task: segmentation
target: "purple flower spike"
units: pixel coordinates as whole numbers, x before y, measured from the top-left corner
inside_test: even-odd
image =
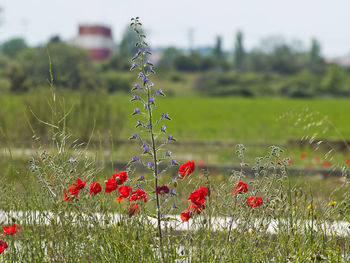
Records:
[[[148,82],[148,79],[145,75],[142,80],[145,82]]]
[[[139,47],[138,50],[139,53],[143,50]]]
[[[144,153],[150,152],[148,151],[150,150],[148,146],[144,146]]]
[[[148,162],[148,167],[149,169],[153,169],[153,165],[152,162]]]
[[[169,163],[169,165],[177,165],[178,164],[176,160],[177,159],[172,159]]]
[[[177,208],[176,202],[174,202],[173,207],[173,208]]]
[[[149,104],[154,104],[155,98],[154,99],[153,97],[149,99]]]
[[[138,181],[144,181],[145,179],[143,175],[140,175]]]
[[[132,157],[132,162],[140,161],[139,160],[139,158],[135,156]]]
[[[138,65],[134,62],[133,62],[131,67],[130,70],[131,71],[133,71],[137,66]]]
[[[170,194],[172,195],[176,195],[176,191],[174,189],[170,189]]]
[[[137,123],[136,128],[139,128],[137,127],[142,126],[142,124],[140,120],[137,120]]]
[[[151,126],[149,122],[146,123],[147,127],[150,127]]]
[[[140,100],[140,97],[136,95],[134,95],[132,99],[130,101]]]
[[[170,134],[169,133],[168,140],[169,141],[176,141],[172,135]]]
[[[69,161],[71,164],[75,162],[73,161],[75,161],[73,157],[70,157]]]
[[[143,73],[141,72],[139,72],[138,76],[139,74],[139,77],[144,77]]]
[[[152,83],[151,81],[149,84],[149,87],[153,87],[154,85],[153,81]]]
[[[171,151],[169,150],[168,150],[165,155],[168,156],[172,155],[171,154]]]
[[[165,124],[164,126],[163,124],[161,127],[161,131],[160,129],[161,132],[165,132],[166,128]]]
[[[132,87],[132,91],[139,89],[142,90],[143,89],[139,84],[135,84],[133,88]]]
[[[138,135],[134,133],[129,139],[136,139],[140,137]]]
[[[141,111],[137,108],[135,108],[133,114],[131,115],[139,114],[140,112]]]
[[[148,70],[151,71],[153,70],[151,65],[150,67],[149,65]]]
[[[158,95],[165,96],[165,95],[162,90],[161,88],[156,91],[156,95]]]
[[[145,104],[144,105],[145,110],[148,110],[148,106],[149,105]]]
[[[170,120],[171,120],[169,116],[168,117],[168,113],[165,114],[165,119]]]
[[[164,119],[164,118],[168,120],[171,120],[169,116],[168,117],[168,113],[163,113],[161,116],[162,119]]]

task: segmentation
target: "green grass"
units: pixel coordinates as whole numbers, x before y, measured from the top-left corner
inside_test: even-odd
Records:
[[[166,124],[169,132],[181,140],[217,140],[239,142],[283,142],[292,138],[301,138],[307,134],[310,138],[314,135],[318,138],[350,138],[350,123],[348,117],[350,110],[350,101],[346,99],[312,99],[260,98],[253,99],[232,97],[226,98],[214,98],[195,96],[178,96],[158,99],[155,116],[159,116],[163,112],[168,112],[173,120]],[[132,112],[133,107],[142,107],[140,103],[129,104],[130,96],[121,94],[117,95],[64,93],[65,107],[67,112],[72,109],[68,118],[68,128],[74,136],[81,138],[87,138],[94,128],[94,121],[96,121],[94,137],[99,139],[99,134],[105,135],[111,133],[113,137],[125,139],[133,132],[137,117],[132,117],[128,114]],[[0,98],[1,107],[0,114],[1,119],[0,126],[13,138],[31,137],[31,133],[28,128],[27,119],[34,125],[35,130],[43,136],[48,132],[29,111],[29,107],[41,118],[46,121],[50,121],[49,110],[45,96],[39,93],[39,95],[34,94],[20,95],[5,95]]]
[[[229,175],[211,174],[208,182],[198,169],[194,173],[178,181],[176,188],[177,196],[172,198],[161,196],[162,214],[179,215],[188,205],[187,196],[200,185],[210,186],[211,191],[205,203],[206,207],[204,211],[190,220],[197,228],[182,232],[178,232],[170,228],[164,228],[165,238],[165,261],[185,260],[185,262],[268,262],[275,260],[282,262],[287,258],[293,258],[298,262],[312,262],[317,257],[322,257],[331,262],[346,262],[350,247],[349,237],[327,236],[321,229],[315,230],[300,228],[295,224],[299,221],[310,220],[316,226],[331,220],[349,220],[349,184],[331,179],[324,182],[315,177],[308,180],[302,177],[293,178],[279,173],[262,174],[253,180],[243,175]],[[68,161],[70,151],[69,147],[63,152],[44,156],[40,153],[34,157],[43,158],[37,164],[41,174],[32,173],[20,162],[12,162],[5,170],[6,162],[1,163],[0,172],[2,183],[0,187],[0,204],[3,210],[37,211],[41,212],[50,211],[54,218],[60,218],[59,222],[51,220],[49,226],[39,222],[33,225],[19,221],[17,217],[10,215],[10,223],[0,222],[4,225],[18,224],[20,229],[16,235],[2,237],[10,246],[0,257],[4,262],[19,262],[23,258],[30,262],[131,262],[136,260],[143,262],[161,262],[158,245],[157,229],[151,224],[147,215],[155,217],[155,201],[151,174],[145,174],[146,181],[140,183],[148,193],[148,204],[141,203],[141,214],[130,217],[126,215],[130,203],[125,199],[120,205],[112,201],[119,194],[115,192],[108,194],[102,192],[95,196],[88,196],[88,189],[82,189],[78,198],[71,202],[66,203],[60,200],[65,188],[78,177],[88,180],[87,184],[96,180],[102,183],[113,171],[107,168],[101,171],[93,161],[87,168],[87,161],[83,153],[76,157],[77,162],[72,172],[72,166]],[[221,231],[213,231],[208,223],[215,216],[228,216],[240,222],[230,235],[230,242],[227,241],[230,232],[229,225],[225,225]],[[252,195],[263,195],[264,205],[250,210],[246,204],[246,198]],[[239,178],[248,184],[248,193],[234,196],[232,191]],[[286,222],[274,236],[266,232],[267,226],[271,220]],[[122,217],[116,225],[107,225],[109,212],[120,212]],[[131,172],[126,183],[133,187],[139,175]],[[83,217],[98,212],[105,216],[107,221],[102,221],[92,217]],[[161,178],[161,183],[168,183],[171,177],[165,173]],[[43,182],[50,183],[52,191],[58,195],[54,198]],[[179,209],[167,209],[175,200]],[[328,201],[338,201],[334,206],[330,206]],[[256,219],[262,220],[261,224],[253,225]],[[313,206],[312,215],[308,207],[311,203]],[[188,224],[178,221],[179,226]],[[269,163],[268,158],[263,163]],[[74,218],[71,213],[78,216]],[[175,187],[173,182],[170,186]]]
[[[181,161],[192,159],[210,164],[237,164],[238,160],[234,153],[236,149],[232,146],[192,146],[190,141],[226,141],[246,144],[247,148],[246,157],[251,164],[257,156],[264,156],[268,150],[269,145],[276,144],[284,148],[283,157],[293,157],[296,166],[313,166],[313,157],[318,156],[323,160],[329,161],[336,167],[343,167],[345,159],[350,157],[350,151],[335,151],[333,146],[323,142],[319,150],[314,147],[300,147],[296,144],[290,145],[285,143],[290,139],[299,140],[304,137],[309,142],[311,138],[322,139],[335,139],[340,140],[350,138],[350,123],[347,116],[350,111],[350,100],[317,99],[259,98],[254,99],[233,97],[223,98],[212,98],[196,96],[170,96],[156,100],[155,117],[159,117],[161,113],[168,112],[173,121],[166,121],[167,132],[173,134],[178,141],[186,144],[171,146],[171,150],[175,153],[175,157]],[[104,150],[111,152],[106,158],[107,160],[128,161],[132,155],[139,148],[128,144],[110,145],[110,139],[117,139],[126,140],[134,131],[137,118],[142,120],[142,116],[130,116],[134,107],[143,108],[139,102],[129,103],[130,96],[125,94],[103,94],[62,92],[64,99],[59,99],[59,106],[69,113],[66,123],[67,131],[72,134],[73,138],[80,138],[87,141],[91,134],[94,141],[91,145],[101,149],[101,156]],[[11,147],[31,148],[32,133],[28,124],[29,122],[40,138],[49,138],[51,134],[51,128],[39,122],[29,110],[31,109],[38,117],[48,122],[52,119],[46,98],[48,93],[37,94],[5,95],[0,98],[1,107],[0,112],[0,144],[4,147],[8,137]],[[301,161],[299,157],[302,152],[306,153],[308,157],[305,161]],[[332,149],[331,155],[326,154]],[[104,142],[101,146],[100,141]]]
[[[114,202],[118,192],[107,194],[103,192],[94,197],[89,196],[88,189],[82,189],[78,198],[69,203],[62,202],[62,196],[67,187],[73,183],[77,177],[87,180],[87,185],[94,180],[102,183],[113,174],[112,167],[102,167],[98,165],[106,159],[119,160],[139,153],[139,148],[126,146],[110,145],[85,152],[80,148],[71,145],[73,139],[65,138],[66,132],[61,133],[64,127],[73,133],[73,137],[87,137],[95,118],[94,139],[104,141],[114,138],[127,138],[132,131],[137,118],[128,115],[134,107],[128,101],[129,96],[122,95],[86,94],[82,96],[70,93],[59,105],[68,106],[76,104],[81,106],[78,111],[73,110],[65,125],[56,119],[60,127],[54,134],[40,123],[33,123],[33,128],[45,138],[55,138],[54,143],[45,143],[45,147],[34,146],[36,162],[30,167],[22,160],[0,159],[0,205],[3,210],[40,211],[49,211],[61,221],[52,220],[49,226],[24,224],[12,216],[7,224],[18,223],[20,227],[19,235],[2,237],[10,246],[0,257],[7,262],[18,262],[25,258],[30,262],[133,262],[160,262],[159,240],[156,227],[149,222],[149,216],[154,218],[156,209],[152,173],[145,174],[146,181],[137,181],[139,174],[131,171],[127,184],[135,188],[136,183],[140,183],[148,195],[148,204],[140,203],[141,214],[129,218],[127,212],[131,204],[125,199],[120,205]],[[161,214],[170,216],[169,221],[189,205],[187,199],[190,193],[199,186],[209,186],[210,194],[205,202],[206,208],[200,215],[196,215],[190,220],[198,228],[178,233],[171,228],[163,227],[165,263],[182,260],[189,262],[283,262],[289,259],[299,262],[312,262],[317,258],[325,258],[332,262],[346,261],[349,254],[349,237],[328,236],[320,229],[296,227],[298,221],[310,220],[316,226],[332,220],[349,221],[349,184],[347,178],[330,178],[324,181],[319,178],[292,177],[276,169],[277,152],[253,148],[249,155],[249,163],[254,163],[254,156],[265,156],[261,164],[263,168],[254,180],[241,173],[227,174],[211,173],[208,180],[199,170],[184,179],[170,182],[173,177],[165,173],[160,178],[160,184],[167,184],[178,192],[175,197],[161,196]],[[323,112],[327,112],[330,119],[345,137],[349,137],[348,124],[344,121],[349,108],[347,101],[321,100],[260,99],[185,97],[168,97],[157,102],[156,116],[167,111],[174,120],[167,123],[167,130],[179,140],[215,140],[245,142],[281,142],[319,131],[319,138],[340,138],[334,128],[321,135],[323,129],[330,127],[326,121],[308,131],[302,128],[306,124],[292,125],[307,104],[312,112],[320,111],[321,115],[313,114],[313,120],[304,112],[302,117],[305,123],[317,123]],[[51,116],[44,97],[31,95],[11,96],[3,97],[2,121],[11,146],[14,139],[30,137],[30,131],[22,121],[25,101],[37,106],[43,121],[50,121]],[[183,145],[173,149],[174,155],[187,160],[189,152],[205,160],[207,154],[216,151],[215,158],[225,160],[234,154],[235,149],[215,150],[205,146],[201,148]],[[213,231],[209,222],[215,216],[230,217],[240,224],[231,232],[228,224],[221,231]],[[116,225],[104,225],[91,215],[96,212],[106,215],[111,212],[120,212],[123,216]],[[262,196],[264,203],[260,208],[248,209],[247,198],[253,195]],[[246,181],[249,189],[248,193],[233,196],[232,191],[239,180]],[[275,235],[266,234],[266,229],[271,220],[285,222]],[[287,156],[295,150],[294,156],[305,149],[290,149],[281,156]],[[278,121],[279,115],[294,110],[290,116]],[[73,154],[77,162],[72,165],[68,160]],[[107,149],[112,155],[106,158],[102,152]],[[253,224],[257,218],[263,221],[257,225]],[[329,205],[329,201],[337,201],[333,207]],[[73,219],[70,213],[79,214]],[[89,159],[94,153],[97,159]],[[177,203],[177,209],[173,208],[173,202]],[[313,153],[307,150],[308,158]],[[84,214],[92,217],[79,216]]]
[[[337,128],[342,136],[350,139],[350,123],[348,117],[350,110],[350,101],[345,99],[341,100],[329,99],[311,99],[303,100],[280,98],[261,98],[253,99],[232,97],[228,98],[186,97],[171,97],[159,101],[159,112],[168,112],[172,116],[174,120],[168,123],[169,130],[176,136],[181,139],[204,140],[225,140],[241,142],[257,141],[268,142],[284,141],[293,138],[300,138],[306,134],[314,131],[316,129],[304,130],[305,125],[321,121],[325,117]],[[322,133],[324,129],[329,128],[329,123],[324,120],[320,127],[316,127],[319,132],[318,137],[327,138],[339,138],[339,135],[335,129],[330,129]],[[129,118],[127,127],[131,128],[131,124],[135,118]],[[302,121],[298,126],[296,122],[300,115]],[[308,108],[308,112],[303,111]]]

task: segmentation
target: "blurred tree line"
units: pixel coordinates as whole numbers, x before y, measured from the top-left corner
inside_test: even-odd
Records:
[[[203,95],[275,96],[277,95],[297,97],[326,96],[350,96],[350,69],[333,64],[327,64],[321,54],[321,46],[317,40],[313,39],[309,48],[303,48],[297,43],[287,43],[277,36],[264,39],[259,46],[248,52],[244,46],[244,33],[240,31],[235,34],[233,51],[229,52],[223,50],[221,37],[217,35],[213,47],[207,48],[205,52],[199,51],[185,52],[174,47],[164,48],[156,65],[158,70],[165,74],[175,71],[182,72],[198,72],[199,76],[194,88]],[[125,73],[130,68],[130,59],[137,51],[135,45],[137,38],[131,29],[127,28],[115,52],[109,60],[101,62],[93,62],[87,52],[62,41],[58,36],[52,37],[45,46],[29,47],[23,38],[15,38],[2,43],[0,47],[0,90],[9,90],[13,92],[25,92],[45,85],[49,75],[49,55],[51,59],[55,85],[72,90],[104,90],[109,92],[122,91],[128,91],[133,80],[133,76]]]

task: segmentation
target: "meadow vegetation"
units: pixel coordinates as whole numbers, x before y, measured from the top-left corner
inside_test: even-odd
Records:
[[[137,37],[137,49],[132,60],[133,75],[136,80],[132,96],[119,93],[111,95],[103,92],[81,93],[58,89],[54,84],[51,67],[49,73],[49,91],[40,93],[7,94],[1,97],[0,122],[2,143],[8,154],[0,158],[0,188],[1,226],[17,226],[11,233],[5,230],[0,245],[0,260],[7,262],[233,262],[346,262],[350,260],[350,209],[349,169],[344,162],[348,148],[333,157],[342,163],[343,173],[341,178],[329,178],[325,181],[314,178],[308,179],[303,175],[291,177],[289,171],[294,164],[302,166],[314,161],[315,150],[325,153],[330,149],[294,149],[288,152],[273,146],[247,154],[247,149],[242,144],[226,149],[224,163],[234,156],[237,167],[229,174],[222,175],[206,168],[205,151],[211,152],[213,147],[204,145],[198,150],[192,145],[179,144],[184,153],[195,152],[201,159],[176,156],[176,141],[189,140],[236,142],[283,143],[287,146],[288,139],[305,140],[311,146],[316,139],[328,140],[335,139],[342,141],[350,136],[348,120],[349,104],[347,100],[320,99],[255,98],[214,98],[195,95],[194,89],[191,96],[171,96],[179,89],[194,82],[194,75],[175,75],[162,83],[153,78],[153,64],[147,59],[150,52],[137,17],[131,21]],[[14,157],[13,148],[32,138],[30,146],[34,151],[27,162]],[[113,163],[115,156],[128,162],[124,171],[116,170]],[[114,139],[132,138],[136,144],[114,145]],[[143,173],[135,171],[136,162],[144,167]],[[248,175],[244,168],[250,166],[254,171]],[[107,158],[104,153],[106,149],[110,151]],[[290,157],[294,150],[294,163]],[[176,167],[175,175],[169,171]],[[126,79],[133,76],[127,73]]]
[[[284,142],[290,139],[299,139],[306,135],[312,136],[316,132],[321,139],[338,139],[350,137],[350,126],[348,121],[348,114],[350,107],[347,99],[313,99],[259,98],[253,99],[236,97],[216,98],[197,96],[169,96],[166,100],[157,102],[156,107],[159,112],[166,111],[175,116],[174,121],[168,124],[174,134],[178,139],[193,140],[221,140],[239,142]],[[93,129],[95,129],[94,136],[98,136],[98,132],[104,135],[113,130],[113,136],[120,138],[126,138],[134,128],[136,122],[128,116],[132,106],[129,102],[130,98],[125,94],[118,94],[110,95],[103,93],[76,93],[66,92],[59,95],[64,98],[65,110],[70,116],[67,120],[67,128],[70,133],[79,138],[87,138]],[[8,136],[13,139],[28,138],[32,137],[32,131],[28,128],[30,123],[40,136],[46,137],[49,129],[39,122],[34,115],[47,120],[50,115],[50,109],[46,102],[48,93],[43,92],[38,94],[4,95],[0,98],[1,107],[0,112],[2,129],[9,131]],[[280,127],[284,127],[282,131]]]

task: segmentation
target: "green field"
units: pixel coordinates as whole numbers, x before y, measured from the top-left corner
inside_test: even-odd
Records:
[[[266,156],[262,159],[263,171],[253,179],[244,173],[222,174],[211,171],[208,177],[204,176],[198,166],[193,174],[175,182],[172,175],[165,173],[159,179],[159,184],[168,184],[177,194],[160,196],[162,219],[188,228],[185,232],[177,232],[171,227],[164,227],[164,249],[166,256],[165,263],[184,259],[190,262],[224,262],[283,261],[288,258],[312,262],[317,258],[327,258],[331,262],[346,262],[349,254],[349,236],[329,235],[318,226],[333,220],[349,221],[349,186],[347,177],[322,180],[319,176],[307,177],[306,172],[294,177],[280,171],[276,155],[265,146],[271,143],[279,145],[292,138],[299,140],[302,136],[331,139],[350,138],[349,123],[346,118],[350,108],[348,100],[319,99],[315,100],[225,98],[170,96],[156,102],[155,119],[167,111],[173,120],[164,122],[167,126],[167,131],[186,144],[169,145],[176,159],[181,162],[192,159],[210,164],[221,163],[239,163],[237,156],[232,160],[236,150],[235,146],[193,146],[192,141],[203,141],[242,142],[248,144],[247,161],[252,166],[257,156]],[[34,150],[31,166],[27,163],[28,155],[21,158],[0,157],[0,170],[1,187],[0,196],[0,205],[10,217],[8,224],[18,223],[20,229],[17,235],[5,238],[11,252],[3,254],[3,260],[10,262],[19,262],[24,257],[33,262],[76,262],[77,256],[81,262],[134,261],[159,262],[159,240],[156,227],[150,223],[150,218],[156,218],[156,205],[153,174],[143,173],[145,180],[139,180],[139,173],[130,171],[127,184],[136,189],[140,185],[148,194],[148,204],[139,201],[140,215],[128,216],[132,202],[124,199],[120,205],[114,201],[120,192],[102,193],[90,197],[88,188],[82,189],[78,197],[66,203],[62,199],[62,195],[77,177],[87,180],[87,186],[93,181],[100,182],[103,188],[105,181],[113,174],[113,169],[107,161],[124,161],[141,154],[138,145],[107,143],[112,139],[127,139],[134,131],[137,117],[130,115],[134,107],[143,108],[140,104],[133,105],[129,102],[130,96],[123,94],[86,94],[66,93],[63,99],[59,98],[55,107],[61,115],[52,115],[47,98],[42,95],[5,95],[0,98],[1,107],[2,147],[9,145],[12,150],[22,147]],[[175,218],[189,205],[187,198],[195,188],[206,185],[211,190],[201,214],[192,215],[191,222],[198,230],[192,230],[189,224]],[[284,157],[293,156],[296,166],[309,166],[315,154],[322,155],[322,160],[342,163],[349,152],[337,152],[324,159],[325,151],[291,146],[280,156]],[[10,213],[14,211],[38,211],[44,214],[49,210],[58,221],[52,219],[49,225],[43,225],[45,218],[39,218],[38,224],[25,223]],[[232,218],[241,222],[233,231],[228,223],[219,231],[214,231],[209,223],[216,216]],[[92,141],[90,149],[71,148],[70,143],[76,138],[88,139],[92,133]],[[253,195],[262,196],[264,202],[261,207],[249,208],[246,199]],[[249,185],[249,192],[235,196],[232,191],[241,179]],[[117,224],[100,226],[109,222],[109,212],[117,212],[122,215]],[[281,223],[275,235],[267,234],[268,225],[273,219]],[[29,125],[44,144],[40,147],[30,141],[32,135]],[[315,229],[299,227],[297,222],[311,222]],[[50,123],[52,119],[61,127],[53,129],[37,119]],[[97,212],[107,217],[106,222],[93,216]],[[308,155],[304,161],[298,157],[302,151]],[[258,226],[254,223],[257,218],[263,221]],[[73,138],[64,139],[71,132]],[[69,161],[72,155],[76,161]]]
[[[241,142],[258,141],[263,141],[271,142],[282,141],[292,138],[299,138],[306,135],[313,135],[314,132],[318,132],[318,137],[327,138],[339,138],[341,134],[343,137],[350,138],[350,124],[349,120],[350,104],[349,100],[322,99],[302,100],[279,98],[261,98],[253,99],[232,97],[228,98],[186,97],[171,97],[159,101],[159,112],[167,112],[174,117],[174,121],[168,123],[169,129],[176,136],[181,139],[202,140],[224,140]],[[128,126],[131,131],[131,125],[134,118],[129,118]],[[122,103],[127,100],[121,96],[118,101]],[[313,128],[317,122],[321,122],[317,128]],[[311,129],[305,129],[308,124],[312,125]],[[299,117],[301,120],[299,124],[295,123]],[[328,117],[326,121],[322,121],[324,117]],[[331,123],[336,129],[330,127]]]
[[[172,145],[171,149],[179,160],[193,159],[210,164],[223,163],[227,164],[239,162],[234,158],[235,144],[244,143],[248,147],[247,157],[250,162],[254,162],[255,157],[265,155],[270,145],[280,146],[285,150],[284,157],[292,157],[298,166],[313,166],[312,159],[317,156],[334,164],[344,165],[344,159],[350,157],[350,151],[338,151],[326,142],[322,143],[321,148],[316,151],[315,147],[305,147],[314,140],[345,140],[350,138],[350,123],[348,114],[350,110],[349,100],[327,99],[248,98],[230,97],[225,98],[193,96],[168,96],[168,97],[156,99],[155,116],[157,118],[166,111],[173,120],[165,122],[168,132],[178,140],[178,144]],[[80,94],[67,92],[63,92],[57,103],[57,108],[62,112],[69,112],[66,119],[63,123],[73,138],[79,138],[87,141],[92,134],[93,145],[104,150],[112,152],[112,156],[107,157],[113,160],[127,161],[138,148],[128,144],[110,144],[111,139],[126,140],[134,132],[143,133],[134,129],[137,119],[143,120],[143,116],[131,116],[134,107],[142,108],[142,104],[138,102],[129,103],[130,96],[125,94],[84,93]],[[0,123],[1,131],[0,142],[3,148],[8,141],[13,148],[19,147],[24,148],[31,147],[31,139],[33,134],[29,126],[29,122],[36,135],[43,139],[51,137],[51,127],[39,122],[37,117],[49,123],[52,117],[48,103],[48,94],[41,93],[37,94],[5,95],[0,98]],[[304,151],[309,157],[304,161],[300,161],[299,156]],[[212,141],[226,142],[218,146],[208,145]],[[298,142],[303,138],[306,143],[303,147],[298,146]],[[201,145],[192,146],[191,141],[200,141]],[[294,144],[286,143],[290,139],[295,140]],[[156,130],[161,128],[157,125]],[[330,155],[326,154],[331,151]]]
[[[232,97],[224,98],[214,98],[195,96],[179,96],[156,99],[155,117],[167,111],[173,120],[166,124],[168,132],[181,140],[217,140],[239,142],[282,142],[292,138],[300,138],[314,135],[318,138],[350,138],[350,123],[349,119],[350,101],[345,99],[298,99],[276,98],[255,98],[257,99]],[[65,109],[70,113],[67,118],[67,126],[73,135],[79,138],[89,136],[93,130],[95,120],[95,138],[99,134],[112,134],[114,138],[126,139],[134,130],[137,118],[129,115],[134,107],[143,107],[139,102],[129,103],[129,95],[121,94],[110,95],[104,94],[86,94],[66,93],[64,97]],[[5,131],[9,131],[7,136],[15,138],[31,137],[31,132],[28,128],[28,119],[38,133],[45,137],[45,125],[40,124],[29,110],[30,108],[38,117],[49,122],[51,117],[50,110],[47,104],[47,98],[43,95],[29,94],[27,95],[7,95],[1,96],[0,125]]]

